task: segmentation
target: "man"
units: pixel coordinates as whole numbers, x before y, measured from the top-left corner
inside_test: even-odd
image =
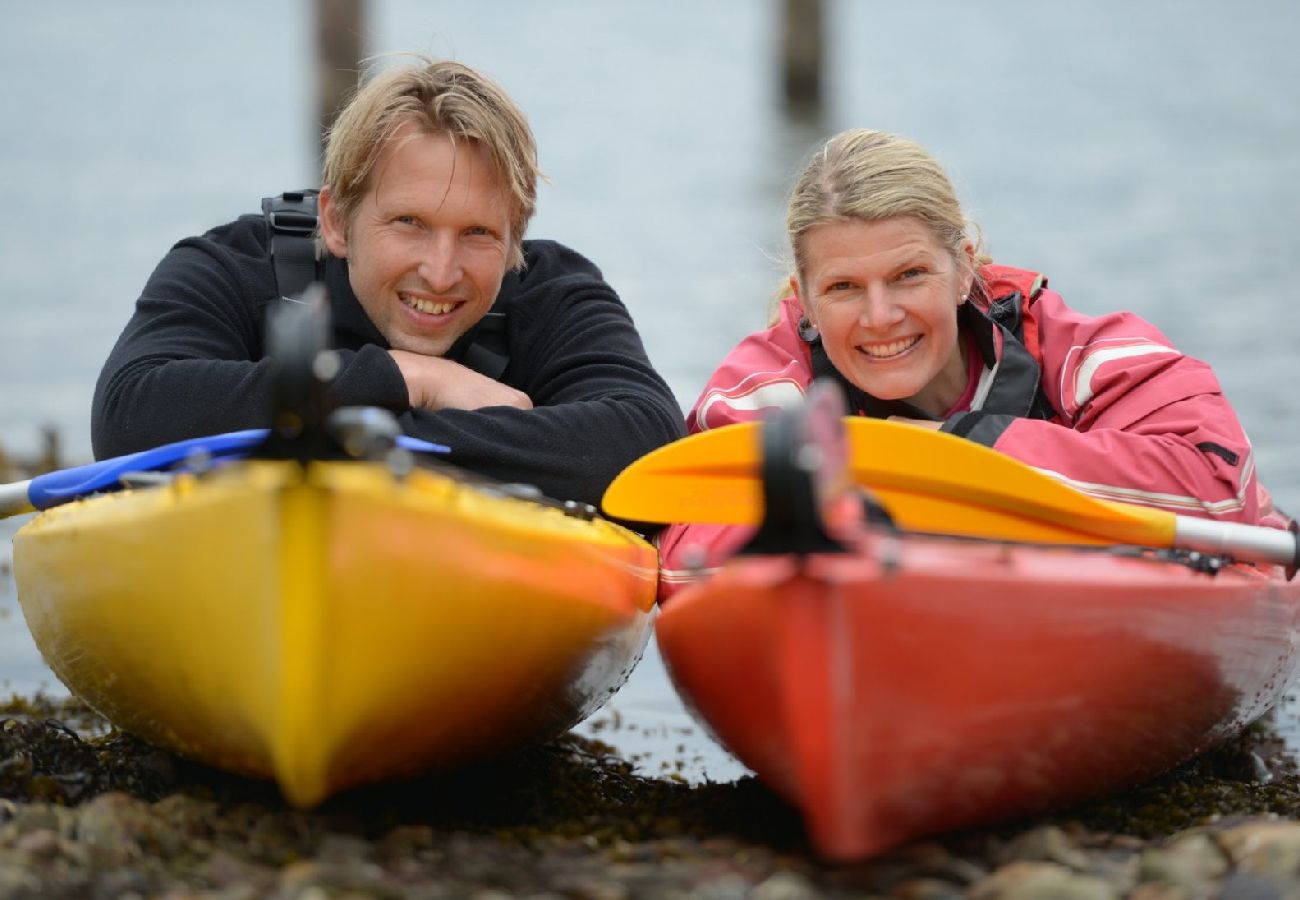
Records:
[[[372,405],[392,410],[406,433],[451,446],[450,462],[501,480],[534,484],[550,497],[596,503],[613,476],[635,457],[684,434],[681,411],[663,379],[652,369],[626,308],[590,262],[557,242],[522,240],[535,206],[538,173],[534,140],[522,113],[498,86],[463,64],[422,60],[419,65],[381,73],[359,90],[329,133],[319,207],[320,276],[329,294],[340,367],[329,388],[337,405]],[[113,456],[179,439],[269,424],[272,385],[262,340],[266,313],[279,297],[268,226],[262,216],[248,216],[176,244],[155,270],[97,381],[91,434],[97,457]],[[504,314],[507,363],[499,374],[474,371],[468,361],[488,311]]]

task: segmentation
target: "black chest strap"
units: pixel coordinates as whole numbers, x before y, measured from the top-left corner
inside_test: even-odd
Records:
[[[317,190],[286,192],[278,196],[262,198],[262,210],[269,229],[271,255],[278,291],[282,297],[298,298],[312,282],[319,280],[319,265],[316,254],[314,237],[318,223]]]

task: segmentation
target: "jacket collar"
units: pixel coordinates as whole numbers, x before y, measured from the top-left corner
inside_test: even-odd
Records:
[[[374,344],[389,350],[390,345],[372,321],[354,294],[350,284],[347,260],[329,255],[324,261],[323,278],[330,302],[335,344],[339,349],[358,350],[368,344]]]

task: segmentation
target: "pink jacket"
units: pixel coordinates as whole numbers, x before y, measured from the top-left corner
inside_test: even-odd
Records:
[[[1090,318],[1074,311],[1033,272],[987,265],[979,273],[987,291],[961,307],[962,331],[973,339],[986,361],[970,407],[951,412],[941,430],[987,445],[1046,472],[1093,496],[1162,508],[1175,513],[1284,528],[1288,525],[1258,482],[1251,445],[1209,365],[1179,352],[1159,330],[1132,313],[1120,312]],[[787,297],[774,326],[748,336],[726,356],[688,415],[690,433],[761,418],[766,410],[798,400],[816,375],[834,374],[819,344],[805,342],[798,333],[799,303]],[[661,599],[729,556],[752,533],[749,527],[689,524],[669,526],[661,535]],[[838,378],[859,415],[926,417],[906,404],[880,402]]]

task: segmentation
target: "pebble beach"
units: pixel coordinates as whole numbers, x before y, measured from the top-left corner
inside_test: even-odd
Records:
[[[78,701],[15,697],[0,707],[0,897],[329,898],[761,898],[767,900],[855,897],[928,898],[1279,898],[1300,896],[1300,777],[1266,719],[1241,738],[1135,791],[1043,817],[909,844],[879,858],[848,864],[825,864],[806,845],[798,815],[751,777],[724,784],[639,775],[606,744],[573,733],[509,759],[414,781],[350,792],[311,812],[290,809],[269,784],[229,776],[174,757],[117,732]]]

